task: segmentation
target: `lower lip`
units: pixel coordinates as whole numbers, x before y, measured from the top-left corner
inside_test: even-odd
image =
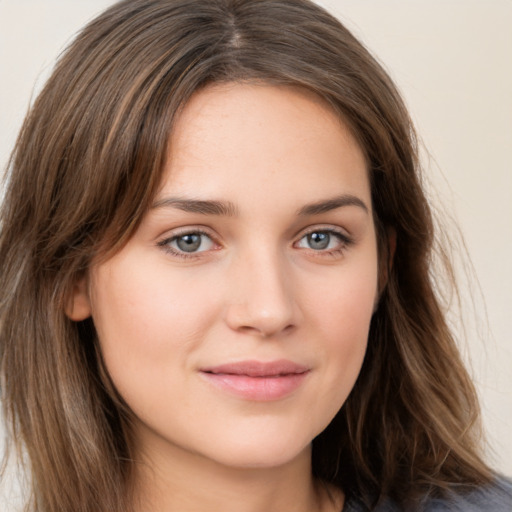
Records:
[[[309,372],[281,375],[273,377],[251,377],[246,375],[224,374],[217,374],[205,372],[201,372],[202,376],[209,382],[218,388],[222,390],[247,400],[258,401],[275,401],[286,397],[290,395],[299,388]]]

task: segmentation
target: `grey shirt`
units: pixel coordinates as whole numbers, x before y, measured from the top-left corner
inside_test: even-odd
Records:
[[[363,502],[356,499],[350,499],[346,502],[342,512],[512,512],[512,481],[504,478],[499,478],[491,485],[476,489],[468,493],[462,494],[458,494],[454,493],[444,499],[431,499],[427,500],[415,507],[406,509],[398,505],[391,500],[384,500],[371,510]]]

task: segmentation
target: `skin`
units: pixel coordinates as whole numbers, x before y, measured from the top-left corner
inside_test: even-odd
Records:
[[[340,510],[344,499],[339,490],[328,495],[311,477],[311,440],[326,427],[347,398],[360,370],[366,349],[369,326],[377,298],[377,249],[367,169],[363,153],[342,121],[315,96],[299,89],[253,84],[214,85],[196,93],[185,107],[175,127],[159,193],[132,239],[112,259],[93,265],[86,281],[77,284],[68,313],[76,321],[92,315],[107,369],[118,390],[134,414],[134,450],[140,463],[136,467],[136,490],[141,510],[166,511],[233,510],[238,512]],[[307,373],[295,390],[276,400],[252,400],[213,386],[201,371],[206,367],[247,360],[272,361],[284,359],[307,367]],[[185,211],[175,200],[220,201],[227,211]],[[187,245],[183,235],[198,233],[199,246]],[[323,202],[325,211],[316,211],[306,206]],[[316,244],[319,236],[328,245]]]

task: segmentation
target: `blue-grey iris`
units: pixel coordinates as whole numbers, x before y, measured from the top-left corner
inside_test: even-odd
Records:
[[[176,239],[176,244],[179,249],[184,252],[194,252],[198,250],[201,245],[202,238],[200,234],[187,234],[182,236],[181,236]]]
[[[325,249],[329,246],[330,240],[330,234],[323,232],[314,232],[307,235],[308,244],[312,249],[321,250]]]

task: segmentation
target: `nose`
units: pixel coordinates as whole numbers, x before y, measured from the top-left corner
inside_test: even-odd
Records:
[[[297,326],[299,319],[299,312],[293,291],[293,282],[285,262],[276,254],[259,253],[247,258],[239,258],[231,270],[230,292],[226,312],[226,322],[230,328],[236,331],[263,337],[271,337],[290,331]]]

